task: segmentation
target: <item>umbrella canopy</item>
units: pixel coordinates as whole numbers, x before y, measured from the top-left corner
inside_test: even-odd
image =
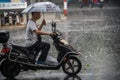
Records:
[[[26,13],[37,12],[60,12],[61,10],[58,6],[51,2],[36,2],[38,3],[31,4],[26,8],[22,11],[22,13]]]

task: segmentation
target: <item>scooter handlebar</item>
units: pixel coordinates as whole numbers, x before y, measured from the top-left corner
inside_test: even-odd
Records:
[[[55,33],[56,34],[59,36],[63,35],[62,34],[59,30],[56,30]]]
[[[54,35],[51,36],[61,36],[63,34],[58,30],[56,30],[56,22],[53,22],[53,20],[51,25],[52,27],[52,33],[53,31]]]
[[[56,30],[56,23],[52,21],[52,25],[51,23],[52,28],[52,32],[55,32]]]

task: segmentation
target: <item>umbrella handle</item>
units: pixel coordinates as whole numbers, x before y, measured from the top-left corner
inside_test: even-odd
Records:
[[[45,16],[43,11],[43,19],[45,19]]]

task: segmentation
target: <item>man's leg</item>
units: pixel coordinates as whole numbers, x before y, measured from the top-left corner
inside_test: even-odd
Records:
[[[29,55],[32,55],[34,57],[34,62],[41,49],[40,49],[40,44],[41,42],[38,41],[34,44],[33,45],[27,48],[30,51],[28,56],[29,58],[31,57]],[[34,52],[34,53],[30,53],[30,52]],[[35,52],[34,52],[35,51]]]
[[[40,42],[40,49],[42,50],[41,53],[41,54],[38,60],[41,61],[45,61],[47,57],[49,49],[50,49],[50,44],[46,42]]]
[[[41,42],[37,41],[34,45],[29,48],[30,50],[35,49],[36,53],[37,52],[36,56],[40,51],[40,49],[41,51],[42,49],[41,54],[39,58],[38,61],[40,61],[44,62],[46,60],[48,53],[48,52],[50,48],[50,44],[46,42]]]

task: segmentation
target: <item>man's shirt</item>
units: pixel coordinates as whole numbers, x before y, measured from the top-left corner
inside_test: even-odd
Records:
[[[33,45],[33,43],[34,45],[37,40],[38,42],[37,35],[37,34],[33,31],[38,29],[36,24],[33,20],[29,20],[27,25],[25,37],[26,42],[25,40],[26,47],[29,47]]]

